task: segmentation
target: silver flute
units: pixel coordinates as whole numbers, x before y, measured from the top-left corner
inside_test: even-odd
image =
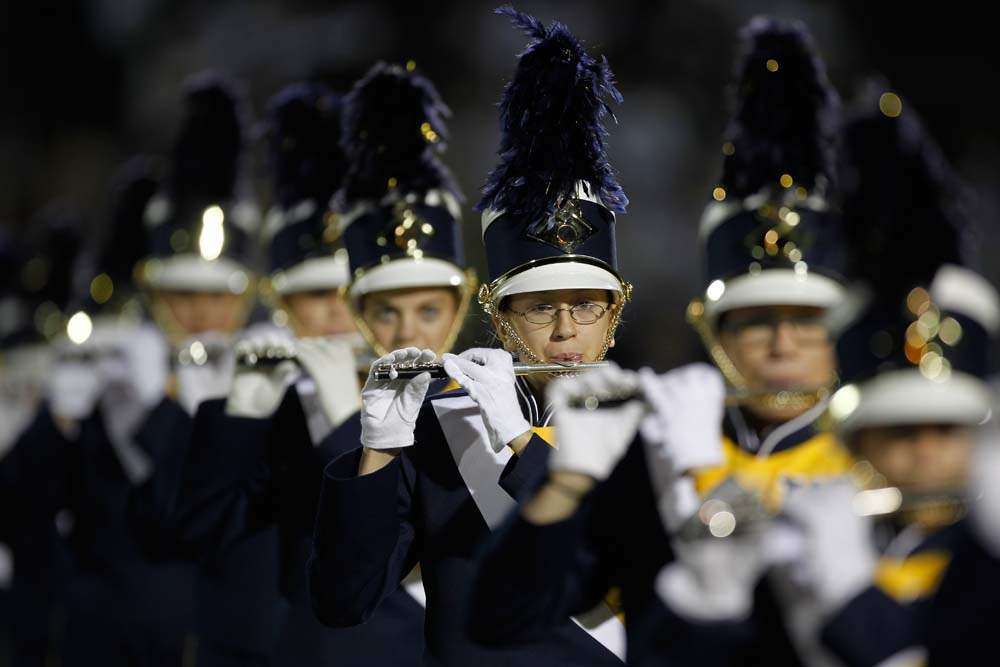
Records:
[[[378,364],[374,366],[372,373],[373,378],[377,380],[411,379],[423,373],[429,373],[432,378],[447,378],[443,363],[439,362],[430,362],[415,364]],[[514,375],[526,375],[546,373],[576,373],[581,371],[605,367],[607,362],[549,363],[535,363],[513,362]]]

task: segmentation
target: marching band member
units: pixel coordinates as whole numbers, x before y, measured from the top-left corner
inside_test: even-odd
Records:
[[[54,344],[55,357],[45,404],[6,461],[17,506],[31,509],[25,517],[35,525],[21,527],[28,534],[41,534],[58,524],[73,564],[64,584],[65,624],[60,659],[63,665],[125,665],[144,655],[150,664],[173,665],[181,660],[193,630],[193,570],[177,561],[150,562],[128,528],[126,507],[129,494],[148,479],[152,461],[145,448],[173,436],[181,423],[169,409],[158,409],[166,376],[166,346],[142,319],[130,286],[131,267],[143,244],[123,245],[117,233],[142,232],[142,210],[154,187],[148,163],[141,160],[127,164],[115,186],[115,201],[103,236],[98,236],[76,260],[49,269],[71,271],[77,280],[72,284],[65,317],[57,313],[54,320],[63,333]],[[145,603],[152,598],[158,602],[155,610]]]
[[[0,268],[4,273],[0,293],[0,375],[3,409],[0,443],[0,492],[5,510],[0,517],[0,541],[4,543],[8,581],[4,582],[5,605],[4,624],[9,631],[8,657],[14,667],[41,666],[59,658],[68,563],[64,546],[50,515],[34,512],[40,504],[18,505],[20,460],[30,456],[21,440],[44,404],[54,360],[53,346],[68,306],[72,281],[71,270],[79,253],[81,232],[72,213],[50,208],[43,211],[22,236],[0,238]]]
[[[227,395],[234,367],[233,345],[244,326],[253,303],[255,278],[252,268],[260,217],[245,169],[248,111],[237,84],[211,72],[193,76],[185,85],[185,113],[176,138],[166,178],[144,210],[144,223],[150,236],[149,253],[138,270],[153,318],[171,346],[171,375],[167,383],[167,394],[177,398],[161,403],[182,414],[182,429],[149,450],[156,463],[154,475],[132,496],[132,523],[151,557],[192,559],[193,555],[178,539],[174,513],[184,462],[193,450],[193,419],[198,406],[206,400]],[[198,560],[196,583],[196,645],[190,653],[199,665],[269,664],[274,650],[274,623],[280,599],[277,593],[277,531],[263,528],[233,543],[227,551]]]
[[[205,402],[197,417],[191,453],[186,462],[176,513],[183,540],[197,544],[197,550],[213,552],[263,526],[276,525],[280,533],[281,590],[291,607],[281,630],[274,664],[416,665],[421,659],[423,611],[416,599],[399,589],[370,625],[333,631],[318,624],[309,606],[305,570],[324,465],[357,444],[360,400],[355,319],[343,295],[353,280],[340,233],[340,217],[330,209],[331,199],[342,183],[349,164],[340,148],[342,114],[347,114],[346,132],[355,139],[376,116],[391,112],[404,119],[397,137],[371,138],[364,151],[387,157],[378,145],[388,146],[394,161],[380,168],[404,164],[394,157],[408,156],[407,186],[436,176],[442,165],[423,156],[426,149],[419,129],[437,98],[428,81],[401,69],[377,65],[343,101],[320,84],[293,84],[271,102],[268,139],[278,205],[268,217],[269,251],[276,304],[287,317],[295,338],[283,341],[270,336],[251,338],[241,345],[244,358],[227,400]],[[420,264],[396,267],[396,279],[409,280],[409,294],[431,293],[441,289],[433,276],[422,275]],[[453,266],[449,275],[461,275],[461,258],[453,252],[437,262]],[[368,251],[378,240],[374,233],[367,240],[359,237],[347,248]],[[386,179],[364,181],[355,175],[353,184],[384,190]],[[387,210],[373,208],[372,215],[381,215],[382,227],[393,221],[391,203]],[[413,172],[413,161],[425,160],[425,171]],[[421,140],[416,151],[406,131]],[[443,236],[451,230],[443,221],[437,227]],[[406,264],[410,257],[400,256],[394,261]],[[278,351],[287,357],[268,361]]]
[[[843,385],[829,402],[837,432],[860,461],[855,473],[867,488],[855,495],[813,489],[790,498],[786,511],[801,525],[807,546],[790,579],[794,596],[814,598],[824,620],[823,640],[846,665],[875,665],[894,657],[918,655],[936,630],[928,623],[939,584],[950,570],[954,551],[967,551],[971,533],[964,512],[971,496],[970,469],[976,427],[991,416],[992,394],[986,382],[990,348],[1000,326],[1000,300],[995,289],[968,265],[968,224],[957,179],[911,109],[894,93],[880,90],[865,97],[863,111],[845,130],[845,217],[849,226],[854,276],[866,286],[866,293],[848,300],[856,315],[839,336],[837,347]]]
[[[848,457],[814,423],[823,409],[803,388],[821,389],[833,381],[833,349],[819,315],[838,301],[841,291],[835,265],[836,229],[823,193],[829,194],[836,99],[803,26],[758,17],[744,30],[745,50],[739,65],[738,111],[725,150],[724,177],[701,223],[709,285],[706,302],[695,301],[689,312],[720,370],[743,403],[723,409],[725,397],[721,374],[702,363],[657,376],[647,369],[638,374],[613,369],[555,383],[551,392],[562,445],[550,462],[550,478],[487,552],[474,588],[473,623],[481,638],[496,641],[489,627],[502,627],[528,638],[566,612],[575,612],[614,591],[624,605],[631,664],[658,664],[668,656],[675,661],[726,659],[758,648],[708,641],[721,621],[751,613],[755,587],[768,562],[744,541],[712,541],[686,535],[701,503],[696,492],[734,504],[744,496],[755,506],[778,495],[784,478],[805,479],[838,474],[848,467]],[[663,567],[673,561],[677,596],[667,610],[653,589]],[[624,395],[625,403],[591,412],[572,403]],[[505,566],[512,561],[533,563],[535,572],[523,582]],[[639,437],[635,438],[637,423],[646,411]]]
[[[549,26],[507,7],[498,10],[532,38],[501,101],[501,161],[488,180],[481,206],[490,280],[480,291],[480,303],[489,314],[504,349],[475,349],[443,356],[443,366],[454,385],[425,399],[432,378],[425,371],[412,378],[379,379],[374,370],[380,362],[406,365],[435,361],[434,349],[402,348],[378,360],[363,390],[361,448],[335,460],[326,468],[309,573],[315,611],[321,620],[333,626],[355,625],[373,616],[415,562],[420,564],[427,596],[425,664],[458,665],[618,665],[621,622],[604,606],[577,623],[567,617],[538,640],[524,646],[479,646],[465,633],[466,598],[476,550],[543,476],[553,437],[543,396],[547,376],[515,377],[512,355],[522,362],[572,364],[602,360],[611,345],[631,288],[618,274],[614,240],[615,212],[623,211],[627,201],[604,154],[604,122],[611,102],[620,99],[606,63],[590,56],[562,23]],[[507,563],[515,572],[528,563]]]

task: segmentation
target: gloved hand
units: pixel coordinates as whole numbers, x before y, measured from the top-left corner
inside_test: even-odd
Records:
[[[623,370],[612,361],[606,367],[555,380],[548,386],[547,396],[553,408],[553,420],[558,440],[558,447],[551,455],[549,462],[551,470],[583,473],[599,481],[607,478],[634,438],[639,422],[646,410],[645,404],[640,400],[633,399],[611,407],[597,407],[590,409],[580,404],[588,399],[609,400],[634,394],[638,388],[638,377],[634,372]]]
[[[166,340],[154,325],[146,323],[136,325],[107,322],[97,319],[92,337],[100,352],[99,370],[109,391],[114,392],[113,402],[127,401],[134,404],[142,412],[154,408],[164,395],[169,371],[168,362],[169,351]]]
[[[695,363],[675,369],[659,376],[646,367],[639,371],[639,385],[656,418],[643,422],[643,434],[647,441],[659,441],[666,450],[675,470],[679,473],[724,463],[721,432],[725,393],[724,384],[720,372],[706,363]]]
[[[296,344],[297,357],[304,370],[310,375],[316,384],[317,392],[323,410],[334,429],[361,408],[361,398],[358,385],[355,356],[350,338],[324,337],[299,339]]]
[[[177,399],[184,410],[193,415],[200,404],[206,400],[228,396],[233,379],[235,363],[235,356],[228,340],[220,334],[201,334],[182,345],[182,349],[188,349],[192,343],[197,343],[198,352],[204,351],[204,357],[195,354],[192,363],[182,363],[176,367]]]
[[[66,338],[54,343],[54,359],[46,390],[46,394],[50,410],[58,420],[81,421],[92,413],[104,389],[104,379],[99,371],[99,358],[97,348],[89,343],[75,344]]]
[[[994,556],[1000,558],[1000,429],[995,422],[991,422],[979,429],[974,457],[974,463],[972,467],[974,488],[981,493],[981,497],[971,510],[972,523],[985,546]]]
[[[364,447],[376,450],[394,449],[409,446],[414,443],[415,423],[431,380],[430,373],[423,373],[409,380],[403,379],[378,380],[374,379],[374,368],[380,364],[431,363],[436,357],[435,352],[426,349],[422,351],[413,347],[397,350],[378,359],[373,365],[362,393],[361,440]]]
[[[280,405],[287,388],[299,374],[299,370],[295,362],[291,359],[295,351],[295,344],[289,337],[274,333],[265,333],[241,341],[237,345],[236,351],[239,358],[244,360],[253,355],[259,358],[265,357],[267,351],[280,350],[288,359],[275,363],[262,363],[253,365],[237,362],[235,374],[226,405],[226,414],[231,416],[262,419],[270,417]]]
[[[472,348],[458,355],[443,354],[445,372],[468,392],[469,396],[478,404],[493,450],[499,454],[514,439],[530,430],[530,425],[523,415],[517,397],[512,357],[506,350],[488,348]]]
[[[877,561],[870,520],[857,514],[851,505],[857,490],[849,479],[838,479],[833,481],[812,484],[791,490],[784,501],[783,514],[791,520],[802,536],[801,555],[788,566],[784,573],[795,584],[808,590],[814,597],[820,613],[825,615],[834,613],[872,583]]]
[[[657,576],[655,588],[662,601],[678,615],[695,622],[741,621],[752,612],[754,589],[770,565],[767,543],[767,532],[755,531],[723,537],[709,537],[688,541],[674,540],[674,551],[677,559],[663,568]]]

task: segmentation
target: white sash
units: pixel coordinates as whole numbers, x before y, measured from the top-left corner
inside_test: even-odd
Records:
[[[514,453],[508,447],[498,454],[492,450],[478,406],[470,397],[464,395],[449,398],[435,399],[432,403],[441,428],[465,485],[491,531],[502,522],[518,504],[499,484],[500,475]],[[624,624],[603,601],[590,611],[572,619],[583,629],[624,663],[626,640]]]

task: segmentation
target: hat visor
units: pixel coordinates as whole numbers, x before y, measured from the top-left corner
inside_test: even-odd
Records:
[[[313,290],[337,289],[347,284],[350,279],[349,266],[345,255],[312,258],[308,259],[285,270],[275,272],[271,278],[272,285],[278,294],[283,295]]]
[[[713,287],[709,288],[705,301],[705,312],[712,319],[723,313],[740,308],[784,305],[829,308],[838,304],[844,297],[844,287],[835,279],[813,272],[799,273],[791,269],[767,269],[755,274],[744,274],[721,283],[724,288],[721,294],[713,295]]]
[[[593,264],[577,261],[567,260],[532,266],[501,281],[493,290],[492,295],[495,303],[508,296],[532,292],[574,289],[591,289],[606,290],[623,293],[624,289],[621,279],[609,270]]]
[[[837,415],[837,393],[831,402],[831,413],[838,418],[838,429],[843,432],[852,432],[862,428],[922,424],[954,424],[972,426],[983,423],[991,414],[991,392],[985,382],[970,374],[954,371],[943,381],[928,379],[916,368],[885,372],[857,386],[856,407],[845,415]],[[846,386],[837,392],[852,390]]]
[[[250,278],[249,271],[241,264],[225,257],[212,260],[206,260],[198,255],[187,254],[161,258],[152,258],[146,262],[143,271],[146,282],[152,289],[185,291],[228,292],[235,294],[243,294],[249,286]]]
[[[352,298],[359,298],[366,294],[379,291],[428,287],[462,287],[467,281],[465,272],[456,265],[444,260],[427,257],[398,259],[359,272],[351,284],[349,292]]]

